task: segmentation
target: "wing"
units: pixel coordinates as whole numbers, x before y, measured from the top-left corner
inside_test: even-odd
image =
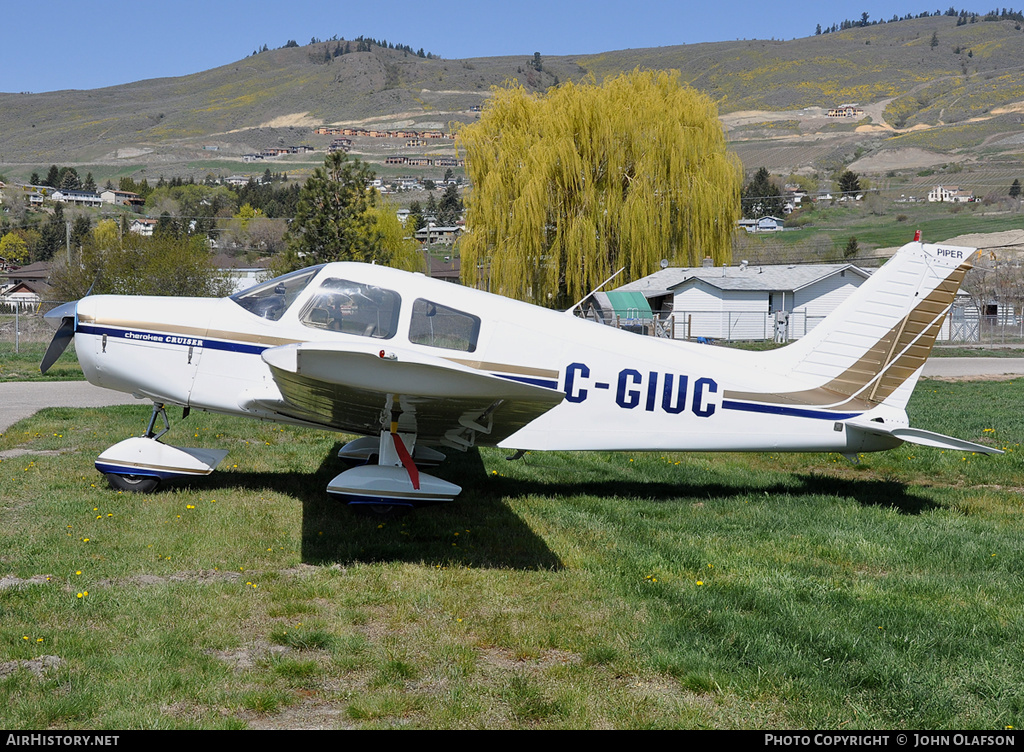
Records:
[[[261,405],[280,414],[351,433],[374,435],[387,428],[397,415],[398,431],[417,434],[419,442],[466,448],[476,443],[496,444],[561,402],[565,396],[557,387],[557,375],[508,366],[500,374],[501,366],[432,355],[414,349],[380,348],[378,344],[362,344],[313,342],[286,345],[265,350],[262,355],[284,400],[270,404],[261,400]]]

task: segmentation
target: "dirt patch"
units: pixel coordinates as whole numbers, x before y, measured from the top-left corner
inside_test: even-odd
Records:
[[[106,587],[125,584],[150,586],[182,582],[195,582],[203,584],[210,584],[227,581],[232,582],[237,581],[245,577],[252,578],[252,573],[227,572],[216,570],[200,570],[192,572],[181,572],[166,576],[148,575],[140,575],[114,580],[101,580],[96,583],[98,587]]]
[[[310,127],[315,127],[319,126],[321,121],[310,117],[308,112],[303,112],[279,116],[260,124],[258,128]]]
[[[239,716],[245,719],[249,728],[253,730],[308,730],[356,728],[353,724],[347,722],[345,709],[313,698],[308,702],[296,707],[291,707],[281,712],[268,716],[258,716],[248,717],[246,713]]]
[[[963,382],[986,381],[1010,381],[1020,378],[1020,374],[1002,374],[994,375],[976,375],[954,376],[928,376],[930,380],[949,382]]]
[[[58,668],[64,662],[58,656],[48,655],[44,655],[35,659],[27,660],[17,660],[4,663],[0,663],[0,678],[9,675],[19,670],[28,670],[36,676],[40,678],[48,671]]]
[[[237,649],[227,650],[207,651],[207,654],[229,665],[237,672],[242,672],[253,668],[260,662],[274,656],[281,656],[289,653],[293,650],[286,646],[273,645],[267,642],[260,641]]]
[[[45,584],[51,582],[52,575],[36,575],[30,578],[24,579],[12,576],[8,576],[0,577],[0,590],[31,585]]]
[[[920,169],[958,161],[949,155],[941,154],[918,148],[904,148],[906,149],[883,150],[857,160],[850,165],[850,169],[856,172],[883,172],[891,170],[908,169]]]
[[[15,458],[23,455],[46,456],[51,456],[76,451],[71,449],[59,450],[36,450],[21,448],[16,448],[8,450],[0,451],[0,460]]]
[[[512,650],[496,649],[486,649],[481,651],[481,658],[485,663],[495,667],[507,670],[521,670],[525,668],[537,671],[554,666],[566,665],[579,663],[582,659],[579,655],[565,651],[551,650],[545,651],[535,658],[519,658]]]

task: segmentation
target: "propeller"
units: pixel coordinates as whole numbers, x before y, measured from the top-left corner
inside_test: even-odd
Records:
[[[53,364],[60,356],[74,337],[75,329],[77,300],[59,306],[44,314],[44,319],[52,326],[56,327],[56,332],[47,349],[40,364],[40,371],[45,374]]]

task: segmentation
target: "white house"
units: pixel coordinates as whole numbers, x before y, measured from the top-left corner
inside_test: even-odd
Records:
[[[99,194],[93,192],[69,190],[60,189],[53,192],[50,197],[53,201],[67,203],[80,206],[97,207],[102,206],[102,200]]]
[[[783,229],[784,221],[783,219],[771,216],[766,216],[756,219],[742,219],[737,222],[737,226],[747,231],[748,233],[781,231]]]
[[[671,318],[673,337],[679,339],[707,338],[733,340],[797,339],[809,331],[869,277],[869,272],[850,264],[743,265],[736,266],[685,268],[668,268],[621,287],[615,291],[640,292],[650,301],[652,311],[662,320]]]
[[[928,197],[928,202],[966,203],[974,200],[974,195],[972,191],[961,189],[957,186],[946,186],[938,185],[929,192]]]
[[[140,235],[148,237],[153,235],[154,230],[158,224],[158,220],[147,218],[134,218],[129,226],[129,231]]]

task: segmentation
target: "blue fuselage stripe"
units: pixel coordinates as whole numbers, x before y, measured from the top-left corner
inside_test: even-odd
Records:
[[[75,332],[91,335],[105,335],[137,342],[145,342],[177,346],[190,346],[218,350],[251,354],[260,354],[270,346],[264,345],[257,345],[199,337],[180,336],[176,335],[149,331],[140,331],[79,324]]]
[[[558,382],[554,380],[531,378],[519,376],[513,376],[505,374],[497,373],[492,372],[492,375],[501,378],[512,381],[554,390],[558,390]]]
[[[723,400],[722,409],[739,411],[828,420],[844,420],[856,417],[862,414],[857,412],[837,412],[794,407],[743,402],[732,400]]]

